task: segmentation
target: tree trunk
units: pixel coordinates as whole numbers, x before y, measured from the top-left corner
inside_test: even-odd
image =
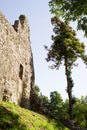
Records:
[[[67,82],[67,90],[69,101],[69,110],[70,120],[73,121],[73,110],[72,97],[72,91],[70,79],[69,68],[68,63],[66,58],[65,61],[65,71]]]

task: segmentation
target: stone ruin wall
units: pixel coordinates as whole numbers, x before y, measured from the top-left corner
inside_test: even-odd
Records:
[[[34,75],[33,60],[31,48],[30,43],[30,36],[29,32],[30,32],[27,19],[26,18],[24,15],[21,15],[18,21],[17,19],[12,27],[1,12],[0,13],[0,100],[3,100],[15,103],[16,104],[18,104],[25,108],[29,108],[30,106],[30,96],[31,88],[33,87],[34,83]]]

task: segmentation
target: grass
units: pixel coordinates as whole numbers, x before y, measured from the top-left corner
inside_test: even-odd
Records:
[[[0,130],[68,130],[66,129],[59,123],[54,121],[54,120],[46,118],[45,116],[39,114],[29,110],[25,109],[22,108],[14,104],[6,102],[0,101]]]

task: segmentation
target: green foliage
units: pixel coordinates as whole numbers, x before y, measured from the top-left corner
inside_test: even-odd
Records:
[[[80,57],[84,62],[87,66],[87,57],[84,52],[85,52],[84,48],[84,44],[79,42],[79,40],[77,39],[72,31],[68,32],[68,35],[64,35],[64,31],[61,32],[63,33],[60,33],[60,30],[65,30],[65,34],[67,34],[66,28],[68,22],[69,23],[71,21],[77,21],[77,29],[79,30],[83,30],[84,33],[87,38],[87,0],[83,1],[85,0],[50,0],[49,4],[51,13],[55,15],[56,17],[57,19],[55,19],[53,22],[55,26],[54,31],[56,35],[57,36],[52,36],[53,44],[50,48],[49,50],[46,46],[47,51],[48,49],[47,61],[53,61],[55,64],[51,67],[54,68],[59,68],[62,63],[65,57],[66,59],[65,65],[66,69],[67,85],[67,90],[69,98],[69,106],[73,104],[75,104],[74,106],[76,109],[76,105],[78,107],[76,104],[76,99],[72,97],[72,88],[74,85],[71,75],[71,71],[74,64],[78,57]],[[81,127],[86,127],[87,129],[87,112],[85,109],[86,105],[83,104],[84,100],[80,99],[82,100],[82,104],[80,100],[80,106],[79,104],[80,112],[76,111],[78,116],[76,118],[76,114],[74,112],[74,116],[75,116],[78,123]],[[57,25],[57,21],[58,18],[58,21],[61,16],[64,21],[65,21],[65,25],[64,29],[61,29],[60,26],[60,25],[64,25],[62,24],[59,25],[59,21]],[[84,111],[84,114],[82,114],[83,112],[81,112],[83,108]],[[87,99],[87,97],[86,97],[85,102],[86,104]],[[69,70],[70,68],[70,72],[69,74]],[[81,124],[81,120],[83,120],[82,122]],[[63,45],[63,46],[61,45],[62,43]],[[59,42],[59,47],[58,45]],[[67,110],[69,111],[68,108]],[[80,114],[80,119],[79,117]],[[67,52],[67,56],[66,54]],[[69,29],[69,26],[68,27]],[[69,37],[66,37],[67,36]]]
[[[42,93],[40,93],[38,97],[39,97],[42,105],[42,110],[45,110],[44,113],[45,114],[49,117],[53,118],[54,119],[60,120],[61,119],[66,120],[66,121],[70,119],[69,108],[69,101],[67,98],[65,102],[64,102],[60,94],[56,91],[50,93],[50,98],[49,98],[46,96],[42,95]],[[73,112],[74,121],[76,126],[78,126],[82,128],[87,128],[87,96],[83,96],[79,99],[74,96],[72,96]],[[65,125],[63,125],[59,122],[57,122],[57,125],[55,121],[50,122],[50,124],[48,124],[45,122],[34,121],[34,120],[33,118],[34,123],[34,127],[37,128],[39,126],[41,128],[49,130],[55,129],[56,130],[56,128],[57,126],[59,130],[69,130],[63,126]],[[20,116],[15,113],[13,117],[13,119],[16,119],[16,121],[21,118],[20,117]],[[8,105],[6,106],[10,108],[10,109],[14,109],[13,105],[6,104]],[[30,130],[34,130],[34,129],[32,126]],[[68,73],[71,74],[71,73],[70,69]],[[7,115],[6,118],[7,120]],[[72,83],[72,80],[71,81]],[[5,117],[4,118],[5,120]],[[7,125],[6,126],[7,128]]]
[[[22,14],[19,16],[19,19],[23,21],[24,19],[25,21],[26,16]]]
[[[57,115],[57,118],[62,118],[64,116],[63,113],[64,115],[63,110],[63,100],[60,94],[56,91],[50,93],[50,97],[49,108],[48,106],[49,109],[48,110],[50,111],[52,115],[56,117]]]
[[[40,99],[43,106],[47,109],[48,109],[49,105],[49,101],[48,97],[42,94],[40,94]]]
[[[50,94],[50,103],[53,104],[54,107],[56,104],[59,104],[60,107],[61,105],[63,101],[63,100],[60,94],[56,91],[52,92]]]
[[[78,24],[78,29],[79,29],[83,30],[86,36],[87,36],[87,23],[86,25],[87,21],[87,0],[78,0],[80,1],[76,0],[51,0],[49,3],[49,5],[51,9],[51,13],[53,13],[58,17],[62,16],[62,17],[65,21],[69,21],[73,20],[73,21],[77,20]]]
[[[40,93],[40,89],[36,84],[34,87],[34,91],[39,97]]]
[[[82,96],[79,100],[78,98],[76,102],[74,105],[74,117],[76,124],[83,128],[87,128],[87,96],[85,97]]]
[[[63,114],[65,114],[64,109],[66,109],[62,106],[64,106],[64,104],[63,100],[60,94],[56,91],[50,93],[50,98],[48,99],[49,98],[41,94],[40,97],[43,109],[44,109],[44,113],[49,117],[53,118],[54,119],[58,119],[56,120],[63,118],[65,119],[65,115]],[[65,128],[65,126],[60,123],[58,125],[57,123],[59,130],[69,130]]]
[[[75,121],[76,126],[78,126],[82,128],[87,128],[87,96],[83,97],[85,96],[81,96],[81,98],[80,99],[75,97],[73,97],[74,102],[73,109],[74,123]],[[68,99],[66,99],[66,101],[64,103],[64,107],[63,108],[65,109],[63,109],[65,113],[64,112],[65,116],[65,119],[69,119],[69,117],[68,110],[69,112],[68,105]]]
[[[74,30],[71,28],[67,22],[63,22],[58,18],[56,16],[51,19],[51,21],[53,26],[54,26],[53,30],[55,34],[56,35],[52,35],[52,39],[53,43],[49,49],[46,45],[45,48],[48,51],[46,60],[49,61],[55,62],[54,63],[51,67],[52,69],[57,68],[55,69],[59,69],[60,65],[63,63],[64,63],[65,69],[66,78],[67,82],[67,91],[69,99],[69,109],[70,119],[73,120],[73,104],[72,93],[72,89],[74,85],[73,80],[71,76],[72,72],[72,69],[75,64],[76,61],[79,57],[84,60],[86,56],[85,53],[85,48],[84,44],[80,42],[78,38],[76,38],[76,34]]]
[[[64,15],[62,14],[63,12],[62,10],[60,13],[62,0],[51,0],[49,3],[50,9],[50,11],[53,15],[54,13],[57,17],[61,17],[59,16]],[[58,8],[59,8],[59,9],[58,10]]]
[[[70,100],[66,99],[63,105],[63,111],[64,119],[69,119],[69,101]]]
[[[62,61],[64,61],[67,56],[67,62],[70,67],[73,66],[78,57],[82,57],[80,58],[84,57],[85,48],[83,43],[79,42],[79,40],[80,39],[76,38],[76,34],[74,30],[67,24],[69,23],[65,23],[61,21],[61,20],[56,17],[53,17],[51,20],[52,24],[54,27],[53,32],[54,30],[55,35],[52,36],[52,39],[53,43],[50,48],[49,50],[47,46],[44,47],[46,48],[48,52],[46,60],[48,61],[52,61],[56,64],[52,65],[52,68],[56,68],[58,69],[62,63]]]
[[[48,115],[50,118],[50,116],[60,118],[64,118],[65,120],[65,114],[64,116],[65,112],[64,108],[65,110],[64,106],[65,108],[63,100],[60,94],[56,91],[50,93],[50,96],[49,100],[48,97],[43,95],[40,96],[41,102],[43,107],[45,111]]]

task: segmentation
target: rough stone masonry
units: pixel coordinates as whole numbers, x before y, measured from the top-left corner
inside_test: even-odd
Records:
[[[28,22],[25,16],[24,15],[20,15],[19,20],[17,20],[15,21],[13,26],[8,22],[4,15],[0,12],[0,100],[3,100],[11,102],[19,105],[25,108],[29,108],[30,106],[30,93],[32,88],[34,84],[34,71],[32,54],[30,42],[30,38]]]

